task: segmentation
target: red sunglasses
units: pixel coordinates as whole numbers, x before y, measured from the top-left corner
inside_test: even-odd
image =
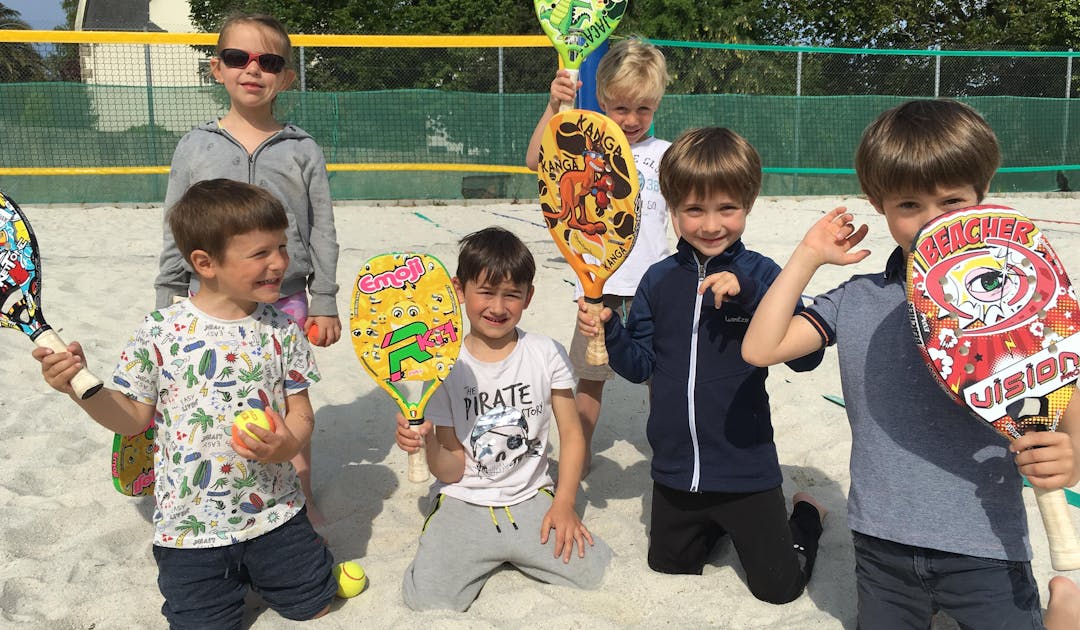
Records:
[[[272,73],[279,73],[285,68],[286,60],[282,56],[271,53],[262,53],[258,54],[234,48],[228,48],[222,50],[218,56],[225,66],[232,68],[246,68],[254,60],[263,72]]]

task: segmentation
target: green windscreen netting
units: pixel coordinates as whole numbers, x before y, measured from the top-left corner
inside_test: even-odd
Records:
[[[859,191],[851,168],[856,144],[864,127],[882,111],[911,98],[941,96],[961,99],[981,112],[999,135],[1005,166],[993,182],[994,191],[1053,191],[1072,181],[1080,186],[1080,109],[1068,54],[980,52],[855,51],[656,42],[667,57],[673,80],[656,116],[655,133],[670,140],[687,128],[711,125],[730,127],[745,136],[760,152],[766,171],[763,195],[851,194]],[[297,85],[277,98],[276,115],[309,131],[321,145],[331,170],[332,193],[336,199],[535,198],[535,176],[522,172],[527,142],[547,99],[546,91],[556,65],[553,51],[539,48],[325,48],[297,46]],[[57,44],[44,53],[69,57],[67,71],[30,77],[0,76],[0,187],[22,203],[154,203],[163,200],[172,148],[187,129],[225,113],[228,97],[207,75],[207,48],[177,44]]]

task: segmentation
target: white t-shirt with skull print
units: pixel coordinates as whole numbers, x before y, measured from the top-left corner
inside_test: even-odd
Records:
[[[434,393],[424,414],[435,426],[452,426],[465,451],[465,469],[462,480],[439,488],[442,493],[469,503],[488,506],[510,506],[532,497],[540,490],[553,487],[546,454],[551,413],[551,393],[553,389],[571,389],[576,385],[571,364],[565,348],[551,338],[517,329],[518,340],[511,354],[499,362],[483,362],[473,357],[463,345],[459,358],[440,388]]]

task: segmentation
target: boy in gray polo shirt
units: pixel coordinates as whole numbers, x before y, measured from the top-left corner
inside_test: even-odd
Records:
[[[790,316],[815,270],[825,264],[847,265],[864,260],[870,251],[855,249],[868,232],[842,207],[829,212],[810,229],[759,305],[743,343],[743,358],[760,367],[779,363],[835,343],[852,437],[848,510],[855,548],[859,627],[864,628],[928,628],[936,610],[944,610],[965,628],[1043,628],[1038,589],[1033,577],[1020,473],[1040,488],[1060,488],[1080,481],[1080,418],[1080,404],[1071,404],[1057,432],[1032,432],[1009,444],[973,424],[966,409],[952,401],[933,380],[913,339],[906,308],[905,261],[918,229],[944,212],[981,203],[1001,159],[994,133],[977,112],[953,100],[923,100],[907,102],[880,115],[865,131],[856,154],[856,172],[869,202],[884,216],[897,246],[882,273],[858,275],[816,299],[804,312]]]

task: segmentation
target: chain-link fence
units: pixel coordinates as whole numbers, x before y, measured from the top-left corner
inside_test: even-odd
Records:
[[[655,41],[667,57],[673,79],[656,118],[656,135],[671,140],[686,128],[707,125],[729,126],[747,137],[761,152],[766,169],[764,194],[845,194],[859,191],[851,169],[854,148],[865,125],[886,108],[910,98],[942,96],[962,99],[984,114],[1001,139],[1006,162],[993,187],[1002,191],[1045,191],[1068,187],[1067,180],[1080,173],[1080,124],[1071,52],[935,51],[886,51],[729,45]],[[276,102],[276,115],[309,131],[323,147],[331,172],[332,191],[337,199],[421,199],[481,196],[533,198],[536,179],[522,167],[526,145],[543,106],[557,60],[545,38],[528,36],[416,37],[294,35],[296,84]],[[0,31],[0,186],[22,202],[155,202],[163,199],[168,165],[178,138],[194,126],[226,113],[228,97],[208,73],[213,34],[108,33]]]

